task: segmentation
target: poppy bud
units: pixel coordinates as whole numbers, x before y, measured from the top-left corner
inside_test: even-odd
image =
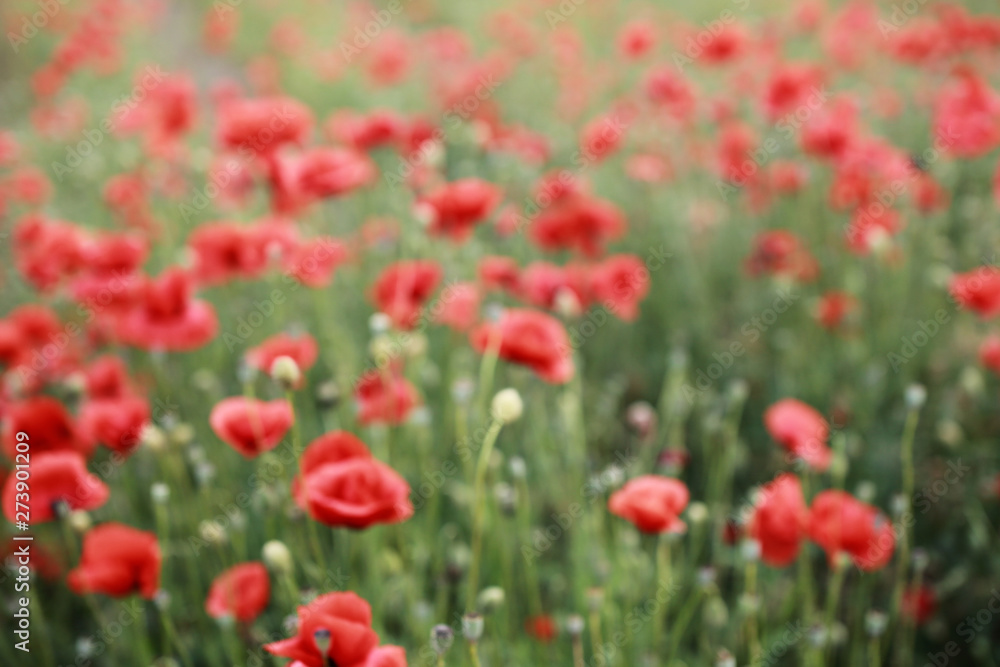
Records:
[[[192,442],[195,436],[194,428],[191,424],[184,422],[180,422],[170,429],[169,437],[172,443],[181,446],[185,446]]]
[[[715,667],[736,667],[736,660],[734,656],[725,649],[722,649],[716,654]]]
[[[515,515],[517,506],[517,492],[511,485],[504,483],[500,483],[495,486],[494,493],[497,503],[501,511],[504,515],[509,517]]]
[[[161,429],[152,424],[146,424],[142,429],[140,433],[140,443],[155,452],[163,450],[167,443],[167,438]]]
[[[906,388],[905,397],[907,407],[912,410],[918,410],[923,406],[926,400],[926,390],[922,385],[916,384],[912,384]]]
[[[264,544],[262,551],[262,558],[265,563],[270,569],[281,572],[290,572],[293,566],[292,557],[288,548],[283,542],[276,540],[271,540]]]
[[[949,447],[953,448],[959,445],[964,439],[964,433],[960,425],[953,420],[945,419],[938,422],[936,429],[937,436],[940,441]]]
[[[523,458],[515,456],[510,458],[508,465],[512,477],[518,480],[522,480],[526,478],[526,464]]]
[[[170,487],[163,483],[154,483],[150,488],[151,500],[158,505],[166,504],[170,496]]]
[[[566,618],[566,628],[567,632],[571,637],[576,638],[580,636],[584,629],[584,620],[581,615],[574,614]]]
[[[226,530],[218,523],[214,521],[204,521],[199,524],[199,534],[204,541],[215,544],[223,544],[227,539]]]
[[[428,346],[428,342],[427,337],[419,333],[411,333],[405,340],[404,348],[407,355],[411,358],[416,358],[421,356],[426,353]]]
[[[629,406],[626,413],[626,422],[631,429],[637,434],[640,439],[645,439],[655,432],[657,421],[657,416],[654,408],[647,401],[638,401]]]
[[[374,334],[381,334],[387,332],[390,328],[392,323],[390,317],[384,313],[379,312],[373,314],[369,319],[369,329]]]
[[[915,572],[923,572],[927,567],[929,563],[929,556],[926,550],[917,548],[919,549],[914,549],[912,556],[912,564]]]
[[[604,603],[604,592],[602,588],[595,587],[587,590],[586,596],[588,607],[591,612],[599,612]]]
[[[477,643],[482,636],[484,628],[484,619],[479,613],[467,613],[462,618],[463,636],[471,643]]]
[[[571,318],[577,317],[581,314],[583,309],[579,298],[573,290],[565,288],[560,288],[555,296],[555,311],[564,317]]]
[[[67,520],[71,528],[76,532],[82,534],[88,531],[93,523],[88,512],[84,510],[74,510],[69,515]]]
[[[302,375],[301,371],[297,363],[292,357],[283,355],[275,358],[270,367],[269,371],[271,378],[287,391],[289,391],[296,387],[300,383]]]
[[[493,586],[485,589],[480,592],[477,598],[477,607],[485,614],[490,614],[505,603],[505,593],[503,589],[499,587]]]
[[[454,638],[454,631],[448,625],[438,624],[433,627],[430,634],[430,638],[431,646],[435,653],[440,657],[449,650],[452,645]]]
[[[318,408],[325,410],[329,410],[335,408],[340,400],[340,392],[339,388],[333,380],[324,382],[317,387],[316,392],[315,401]]]
[[[741,542],[740,549],[741,555],[744,560],[748,562],[755,562],[760,559],[761,551],[761,546],[760,542],[754,539],[746,539]]]
[[[390,335],[382,333],[374,337],[369,344],[369,351],[380,367],[386,365],[400,354],[401,350],[400,345]]]
[[[156,591],[153,597],[153,601],[158,610],[164,612],[169,609],[172,601],[170,593],[165,590],[161,589]]]
[[[467,404],[474,393],[475,385],[471,379],[467,378],[459,378],[453,382],[451,389],[452,396],[456,403],[463,404]]]
[[[691,522],[696,524],[704,522],[708,517],[708,508],[706,504],[702,502],[697,501],[690,504],[687,511],[688,518]]]
[[[704,618],[707,624],[716,628],[720,628],[724,626],[728,623],[729,615],[728,609],[724,601],[719,596],[712,596],[706,603],[704,613]]]
[[[495,395],[492,401],[491,410],[493,417],[503,424],[509,424],[519,419],[523,412],[523,402],[520,395],[516,389],[510,388],[502,390]]]
[[[887,626],[887,617],[883,612],[876,610],[869,610],[865,616],[865,626],[867,634],[871,637],[878,637],[883,634]]]

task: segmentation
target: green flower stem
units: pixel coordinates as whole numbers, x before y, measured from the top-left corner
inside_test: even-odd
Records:
[[[485,478],[493,448],[502,427],[502,421],[493,421],[488,430],[480,453],[475,473],[473,507],[472,550],[469,574],[469,588],[466,607],[468,612],[475,612],[475,603],[479,585],[478,581],[482,548],[483,526],[485,510]]]

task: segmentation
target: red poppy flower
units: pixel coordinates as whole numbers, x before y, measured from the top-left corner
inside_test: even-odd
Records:
[[[264,401],[245,397],[232,397],[223,400],[216,404],[211,413],[209,421],[211,427],[219,438],[247,458],[252,458],[277,446],[293,424],[293,411],[291,405],[285,400]]]
[[[686,531],[686,524],[678,518],[689,502],[689,491],[683,482],[672,478],[655,475],[642,475],[631,480],[612,494],[608,502],[610,512],[631,522],[643,533],[682,533]]]
[[[377,171],[373,162],[361,153],[337,148],[318,148],[301,156],[297,166],[298,186],[309,195],[321,198],[338,196],[359,188],[372,182],[377,177]]]
[[[152,599],[159,588],[161,567],[161,554],[156,536],[152,533],[141,531],[119,523],[109,522],[93,528],[84,537],[80,565],[70,572],[67,580],[71,589],[78,594],[101,593],[115,597],[123,597],[135,592],[148,599]]]
[[[769,407],[764,415],[765,425],[772,438],[784,447],[792,454],[806,462],[812,468],[819,471],[825,471],[829,466],[832,454],[827,445],[829,430],[828,424],[821,414],[809,405],[795,399],[783,399]]]
[[[748,523],[748,534],[760,543],[762,560],[770,565],[777,566],[785,566],[795,560],[807,530],[808,510],[805,504],[799,479],[792,474],[783,474],[761,488],[759,497],[754,504],[754,509]]]
[[[26,281],[40,291],[51,291],[66,279],[78,273],[85,266],[85,239],[83,234],[73,223],[57,220],[51,220],[39,215],[29,215],[19,220],[14,229],[14,256],[18,271]]]
[[[950,290],[953,298],[963,307],[977,312],[984,320],[1000,315],[1000,269],[992,266],[984,266],[963,274],[957,274],[951,279]]]
[[[796,236],[787,230],[771,230],[759,234],[755,237],[753,250],[744,265],[749,276],[768,275],[783,276],[798,280],[808,281],[814,278],[819,270],[816,261]]]
[[[45,380],[60,378],[77,367],[78,350],[68,325],[63,325],[53,311],[43,306],[28,304],[14,309],[4,319],[0,319],[0,363],[17,376],[26,392],[39,389]]]
[[[123,233],[119,234],[103,233],[85,241],[83,251],[86,264],[85,270],[88,275],[108,279],[134,273],[139,269],[145,261],[148,254],[149,246],[148,241],[134,234]]]
[[[823,327],[832,330],[839,328],[847,317],[856,307],[856,301],[853,296],[845,292],[835,291],[829,291],[822,296],[817,306],[816,317]]]
[[[819,493],[813,500],[809,518],[809,536],[826,551],[831,564],[840,552],[846,553],[859,568],[868,571],[880,569],[891,559],[895,544],[895,531],[889,520],[879,510],[856,499],[844,491],[828,490]]]
[[[922,625],[933,615],[937,608],[937,600],[933,590],[926,586],[914,587],[912,586],[903,593],[902,608],[904,613],[915,621],[916,625]]]
[[[285,270],[294,278],[308,287],[319,288],[329,285],[335,271],[349,256],[348,250],[344,243],[332,237],[318,237],[301,242],[285,254],[284,263]]]
[[[442,291],[441,296],[432,312],[435,322],[448,326],[458,331],[466,331],[473,327],[479,318],[480,293],[475,284],[471,283],[455,283],[445,287]]]
[[[432,234],[447,236],[456,241],[463,241],[470,236],[476,224],[487,218],[500,201],[502,194],[499,188],[483,180],[476,178],[466,178],[445,184],[423,196],[419,203],[432,213],[428,231]]]
[[[83,370],[87,397],[93,400],[118,398],[128,395],[132,390],[125,363],[120,357],[110,354],[98,357]]]
[[[551,616],[545,615],[539,615],[527,619],[525,626],[526,630],[530,635],[543,642],[549,642],[555,639],[558,633],[558,628],[556,622]]]
[[[342,143],[360,151],[367,151],[382,146],[395,144],[403,140],[408,128],[405,119],[392,110],[377,109],[365,114],[358,114],[350,110],[341,110],[332,115],[324,124],[324,132],[330,140]]]
[[[397,262],[384,269],[375,282],[372,289],[372,297],[379,310],[390,317],[394,325],[401,329],[408,330],[413,329],[419,320],[421,308],[437,287],[442,277],[442,270],[438,264],[432,261],[413,260]]]
[[[403,648],[395,646],[383,646],[375,649],[370,653],[364,667],[407,667],[406,655]]]
[[[987,368],[1000,376],[1000,336],[992,335],[983,341],[979,349],[979,354],[980,362]]]
[[[858,131],[858,108],[856,100],[845,96],[837,96],[826,105],[815,110],[802,125],[800,141],[803,152],[820,158],[837,159],[841,157],[854,141]]]
[[[326,434],[311,443],[303,453],[300,468],[300,476],[294,485],[296,500],[315,519],[327,525],[363,529],[377,523],[398,523],[412,516],[413,508],[409,499],[410,488],[406,481],[388,466],[374,459],[365,445],[351,434],[339,431]]]
[[[852,216],[846,233],[848,245],[852,251],[863,255],[884,246],[889,239],[897,234],[902,227],[900,215],[896,210],[878,205],[871,204],[857,209]]]
[[[1000,144],[1000,94],[993,90],[986,81],[969,67],[962,65],[957,73],[957,80],[940,91],[934,121],[935,134],[947,147],[949,151],[958,156],[970,158],[983,155]]]
[[[590,293],[588,283],[587,269],[577,264],[571,264],[564,267],[548,262],[533,262],[524,268],[518,281],[518,296],[532,306],[577,315],[590,305]]]
[[[231,567],[215,578],[210,588],[205,604],[206,612],[214,618],[230,616],[241,622],[250,622],[257,618],[267,606],[270,598],[270,580],[266,567],[258,562],[248,562]]]
[[[625,232],[626,224],[624,216],[618,208],[609,202],[587,195],[568,197],[541,211],[533,220],[529,230],[531,238],[540,248],[549,251],[572,249],[591,257],[599,255],[608,241],[618,238]]]
[[[647,97],[654,105],[663,109],[672,117],[677,120],[684,121],[691,117],[696,109],[697,103],[695,91],[691,83],[672,66],[661,65],[649,71],[646,75],[643,86]]]
[[[394,363],[384,371],[373,370],[363,375],[355,386],[355,396],[358,406],[358,419],[363,424],[381,423],[390,424],[399,424],[404,422],[413,408],[419,403],[419,396],[415,388],[400,372]]]
[[[192,274],[201,285],[223,284],[235,278],[251,280],[260,277],[267,268],[269,259],[267,249],[253,227],[227,222],[216,222],[200,225],[188,239],[188,246],[193,253],[194,263]]]
[[[116,331],[123,342],[145,349],[156,349],[170,351],[187,351],[203,346],[215,336],[219,324],[214,309],[208,302],[192,299],[192,280],[183,270],[172,267],[155,279],[148,280],[139,303],[117,321]]]
[[[625,118],[615,112],[597,117],[587,124],[581,133],[579,150],[582,155],[590,160],[601,161],[615,152],[620,148],[628,123]]]
[[[643,261],[634,255],[615,255],[592,267],[589,273],[590,290],[595,301],[600,302],[610,312],[625,321],[633,321],[638,315],[638,305],[647,295],[650,285],[650,273]]]
[[[217,123],[217,132],[220,143],[227,148],[240,151],[244,154],[268,156],[283,144],[291,143],[300,144],[305,141],[314,122],[311,110],[299,101],[286,97],[266,98],[230,100],[220,105]]]
[[[640,58],[651,50],[655,43],[655,33],[651,23],[644,21],[634,21],[625,25],[619,33],[617,41],[619,52],[627,58],[632,59]]]
[[[775,160],[769,168],[769,178],[771,186],[776,192],[783,194],[793,194],[803,189],[809,180],[809,173],[806,167],[800,163],[789,160]]]
[[[289,658],[302,667],[328,667],[332,664],[341,667],[364,667],[369,656],[378,645],[378,636],[371,627],[372,617],[370,605],[356,594],[349,592],[334,592],[317,597],[309,604],[298,608],[299,623],[296,637],[264,645],[265,649],[275,655]],[[317,646],[317,632],[321,635],[329,634],[328,647],[324,655]],[[325,644],[328,640],[324,637],[321,641]]]
[[[48,396],[38,396],[7,405],[3,423],[3,444],[4,452],[11,461],[15,458],[17,441],[16,434],[23,431],[30,437],[31,454],[68,450],[89,456],[94,447],[94,443],[88,443],[81,435],[75,422],[62,403]]]
[[[774,73],[765,88],[765,95],[763,103],[764,109],[770,121],[777,121],[783,116],[790,113],[794,113],[801,105],[806,104],[809,97],[818,93],[818,87],[822,82],[822,76],[818,68],[811,64],[797,63],[788,63],[780,66]]]
[[[713,33],[711,39],[703,48],[701,59],[706,63],[716,65],[731,62],[743,54],[750,41],[746,30],[738,24],[723,24],[717,33]],[[692,35],[692,39],[698,40],[703,34],[699,31]]]
[[[108,487],[98,478],[87,471],[85,459],[80,453],[69,451],[56,451],[36,454],[31,457],[31,475],[28,483],[30,491],[18,492],[16,475],[10,475],[3,488],[3,512],[11,522],[16,522],[17,502],[28,505],[31,523],[47,522],[56,518],[55,509],[57,502],[62,501],[71,509],[91,510],[101,506],[107,501],[110,494]]]
[[[15,200],[29,204],[36,205],[42,204],[50,197],[52,190],[52,185],[44,171],[33,164],[19,168],[10,174],[7,186],[10,196]]]
[[[303,373],[309,370],[315,363],[318,357],[318,346],[314,338],[310,334],[292,335],[280,333],[269,338],[259,345],[247,351],[245,357],[247,364],[263,373],[269,373],[274,360],[279,357],[286,356],[292,358]]]
[[[562,324],[556,319],[544,313],[521,309],[507,309],[501,316],[499,321],[484,323],[470,333],[470,342],[477,351],[484,353],[495,345],[500,358],[528,366],[547,382],[561,384],[568,382],[575,372],[569,338]]]
[[[85,401],[81,407],[78,420],[82,437],[94,444],[99,443],[118,453],[127,454],[139,444],[142,430],[150,420],[151,413],[148,400],[142,397],[125,395],[113,398],[107,398]]]
[[[499,290],[511,292],[516,292],[519,288],[519,268],[515,260],[509,257],[495,256],[488,256],[480,260],[478,271],[479,278],[485,290]]]

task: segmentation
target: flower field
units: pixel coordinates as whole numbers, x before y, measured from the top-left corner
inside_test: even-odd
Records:
[[[435,0],[11,0],[0,7],[6,43],[0,50],[0,582],[2,667],[366,667],[997,666],[1000,654],[1000,16],[994,2],[713,0],[695,5],[644,0],[509,0],[492,4]]]

